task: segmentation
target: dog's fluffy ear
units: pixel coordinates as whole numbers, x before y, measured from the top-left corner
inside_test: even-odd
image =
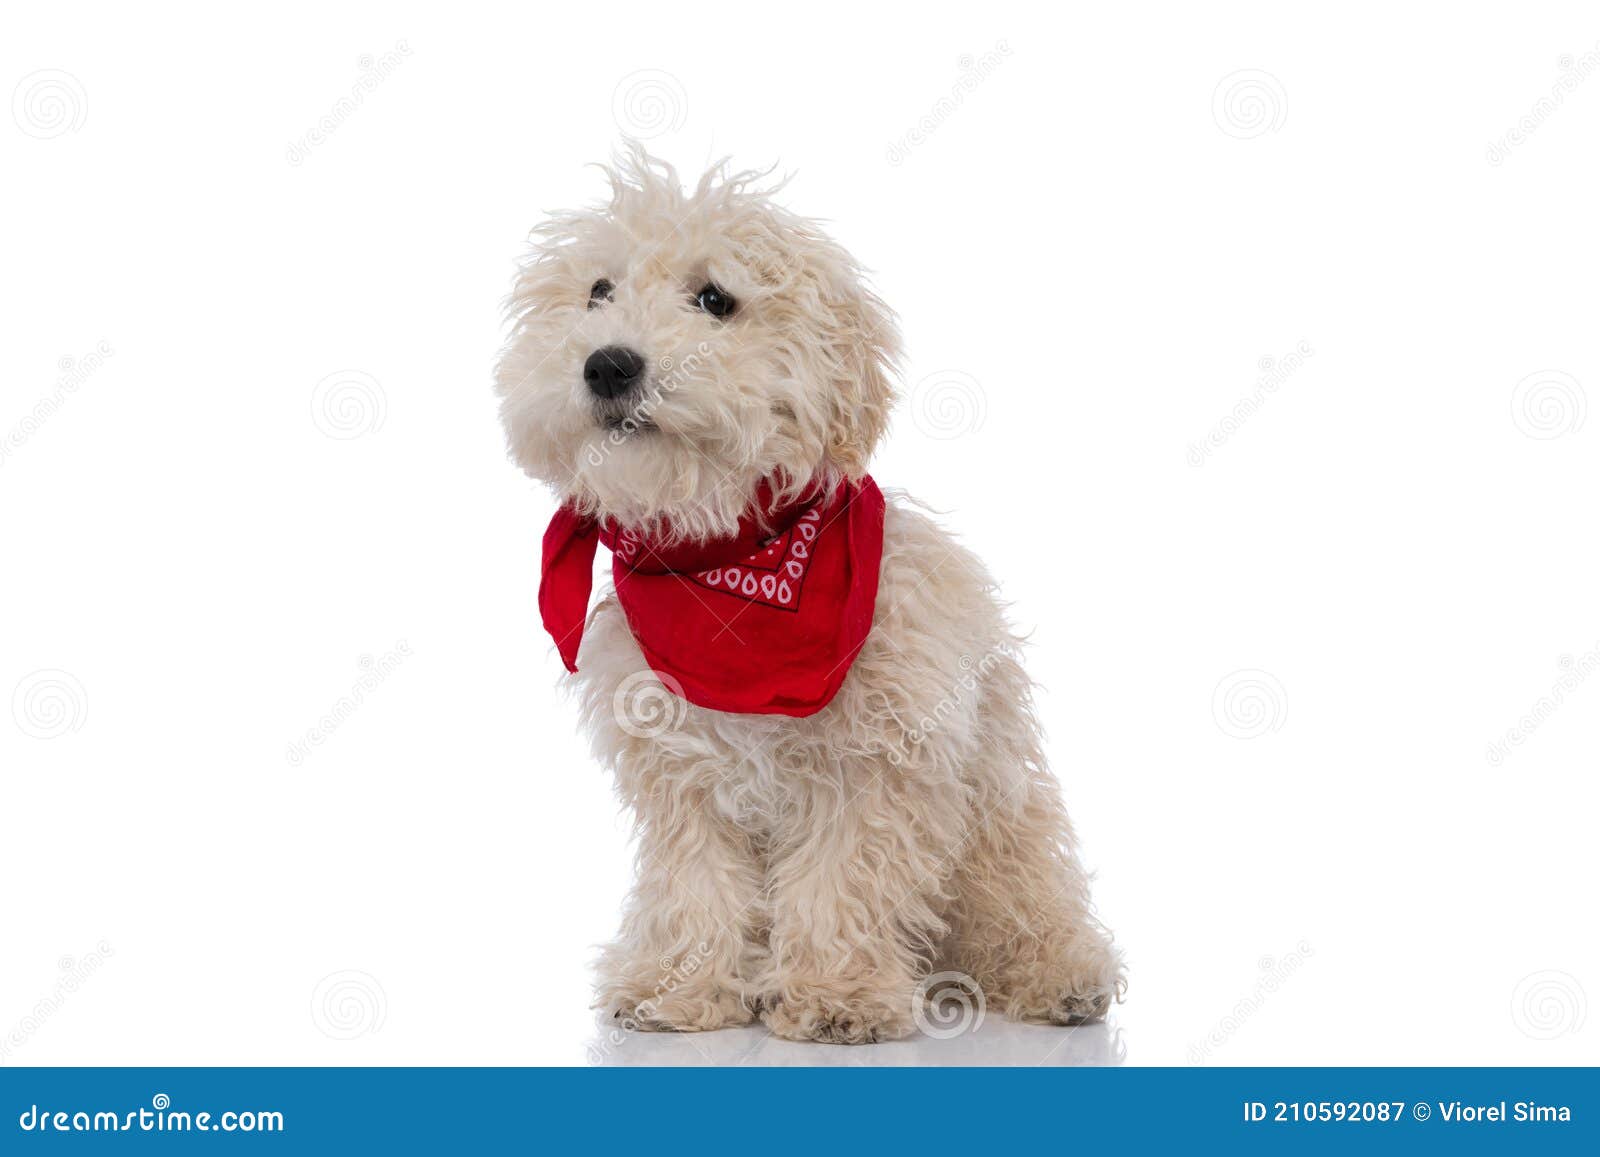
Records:
[[[857,271],[852,269],[835,279],[830,302],[834,319],[832,374],[826,446],[827,458],[846,476],[854,479],[866,473],[872,452],[886,428],[895,397],[893,381],[900,360],[900,341],[896,319],[885,303],[863,283]]]

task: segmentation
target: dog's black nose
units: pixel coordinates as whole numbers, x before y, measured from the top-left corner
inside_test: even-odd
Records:
[[[584,378],[590,390],[597,396],[607,399],[618,397],[629,389],[639,378],[644,367],[644,361],[634,350],[620,346],[607,346],[596,350],[587,358],[584,369]]]

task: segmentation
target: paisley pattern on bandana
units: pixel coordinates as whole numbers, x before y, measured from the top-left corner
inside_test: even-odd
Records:
[[[770,541],[766,547],[737,564],[697,572],[689,576],[691,580],[706,588],[778,609],[797,611],[804,579],[809,568],[821,523],[821,510],[814,505],[788,530]]]

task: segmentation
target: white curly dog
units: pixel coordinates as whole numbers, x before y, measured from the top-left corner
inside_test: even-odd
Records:
[[[1124,985],[1120,956],[1095,916],[1057,784],[1048,771],[1019,650],[983,565],[902,495],[871,511],[867,463],[890,414],[899,346],[895,320],[850,256],[809,221],[776,206],[761,174],[715,168],[687,191],[672,168],[632,146],[608,168],[610,200],[590,210],[556,214],[538,228],[509,300],[512,331],[495,373],[512,458],[558,494],[577,557],[567,611],[577,616],[569,644],[587,728],[637,822],[638,878],[598,969],[600,1007],[640,1028],[691,1031],[761,1021],[782,1038],[861,1044],[908,1035],[923,1017],[929,976],[955,972],[1009,1017],[1067,1025],[1101,1018]],[[583,622],[594,531],[617,553],[619,584],[639,547],[680,559],[639,575],[635,602],[613,588]],[[764,571],[753,554],[723,590],[720,550],[755,528],[737,552],[788,550]],[[795,554],[800,530],[822,528],[811,553],[835,556],[833,577],[811,577]],[[770,630],[775,649],[752,666],[738,641]],[[838,686],[795,688],[835,652]],[[851,636],[844,594],[865,590],[869,616]],[[705,655],[743,673],[719,682]],[[811,625],[784,611],[796,592]],[[837,517],[859,495],[863,516]],[[785,564],[809,586],[783,585]]]

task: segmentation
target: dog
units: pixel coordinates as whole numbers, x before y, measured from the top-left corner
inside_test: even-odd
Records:
[[[866,469],[890,416],[900,352],[896,320],[853,258],[814,223],[777,205],[769,175],[716,166],[688,190],[672,167],[631,144],[607,166],[610,200],[590,209],[554,214],[537,227],[507,303],[509,333],[494,374],[511,459],[554,490],[563,505],[546,536],[541,611],[571,669],[585,727],[636,821],[637,873],[618,935],[598,960],[598,1008],[642,1030],[699,1031],[760,1021],[783,1039],[859,1044],[905,1037],[923,1023],[933,978],[952,976],[1010,1018],[1066,1025],[1101,1019],[1125,988],[1122,958],[1095,913],[1058,785],[1049,772],[1018,646],[985,568],[908,497],[879,494]],[[595,536],[612,548],[617,585],[585,616]]]

